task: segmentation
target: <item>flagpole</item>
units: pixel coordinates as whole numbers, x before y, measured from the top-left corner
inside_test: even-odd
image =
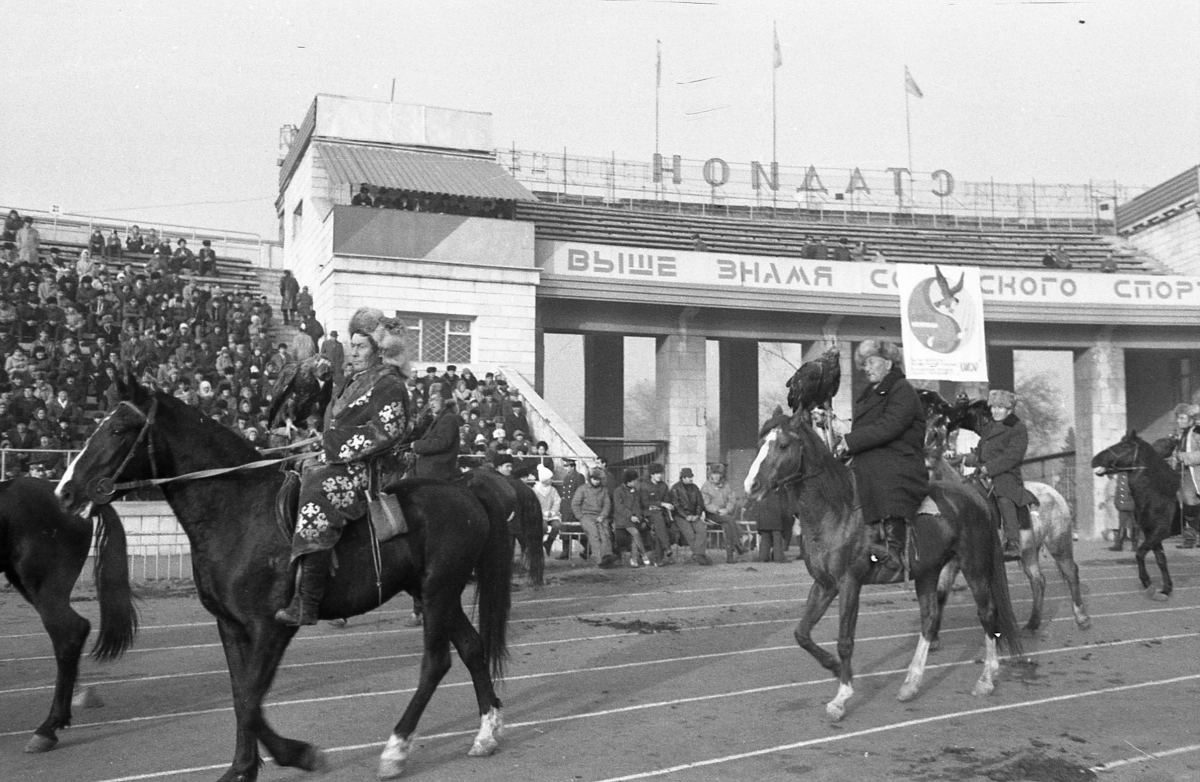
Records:
[[[656,77],[655,100],[655,129],[654,150],[656,157],[660,152],[660,99],[661,77],[661,41],[659,38],[656,42]],[[661,197],[661,190],[656,184],[656,190],[659,190],[658,196]]]
[[[905,66],[905,75],[906,75],[904,92],[905,96],[906,122],[906,129],[908,160],[908,168],[910,183],[910,193],[909,191],[910,204],[915,207],[915,203],[913,189],[913,172],[911,131],[910,108],[908,81],[908,73],[907,66]]]
[[[773,22],[772,76],[772,172],[777,171],[777,73],[779,66],[779,46],[777,30],[777,23]],[[778,179],[776,174],[776,180],[772,189],[772,199],[773,213],[777,206],[777,197]]]

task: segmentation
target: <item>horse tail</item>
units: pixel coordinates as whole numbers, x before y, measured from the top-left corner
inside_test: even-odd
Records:
[[[132,645],[138,629],[138,618],[131,590],[125,531],[119,515],[109,504],[98,506],[96,516],[94,576],[100,608],[100,626],[98,635],[90,654],[95,660],[108,661],[118,658]]]
[[[540,586],[544,584],[544,566],[545,552],[543,547],[544,537],[544,519],[539,499],[531,489],[523,485],[517,489],[518,501],[518,513],[520,517],[520,527],[525,549],[524,556],[528,570],[527,579],[530,584]]]
[[[511,606],[511,583],[513,554],[512,543],[506,519],[488,508],[488,533],[486,541],[475,568],[477,586],[476,591],[479,630],[484,657],[490,666],[492,676],[497,681],[503,679],[508,652],[506,637],[508,618]],[[495,503],[496,499],[492,497],[490,502]]]
[[[1024,653],[1019,634],[1018,624],[1012,604],[1003,553],[998,537],[988,522],[986,541],[989,548],[990,566],[990,575],[988,582],[995,618],[995,630],[1000,651],[1010,656],[1020,656]]]

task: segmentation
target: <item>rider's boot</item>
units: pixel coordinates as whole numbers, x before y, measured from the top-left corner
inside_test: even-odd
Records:
[[[1002,522],[1004,537],[1003,557],[1007,558],[1020,558],[1019,525],[1015,512],[1011,518],[1007,518],[1002,515]]]
[[[883,583],[903,580],[903,562],[904,539],[906,522],[905,518],[892,516],[877,522],[883,543],[873,543],[870,547],[872,561],[877,563],[880,574],[884,576]]]
[[[275,615],[276,622],[292,626],[317,624],[320,602],[325,589],[332,553],[331,549],[314,552],[301,557],[299,583],[291,602],[287,607],[278,611]]]

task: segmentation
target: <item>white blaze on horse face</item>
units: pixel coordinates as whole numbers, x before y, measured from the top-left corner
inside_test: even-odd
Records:
[[[62,499],[64,489],[73,479],[76,466],[83,454],[87,451],[91,441],[112,416],[115,412],[115,407],[114,410],[109,412],[101,421],[94,432],[85,442],[83,447],[70,462],[67,468],[55,489],[55,495]]]
[[[750,468],[744,483],[744,489],[747,494],[751,493],[751,488],[757,476],[759,470],[767,455],[770,445],[777,439],[778,433],[778,428],[771,430],[766,436],[753,463]]]

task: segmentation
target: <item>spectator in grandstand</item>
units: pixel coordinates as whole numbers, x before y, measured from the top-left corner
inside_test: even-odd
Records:
[[[737,505],[737,501],[731,488],[726,484],[724,465],[714,464],[709,467],[707,480],[700,489],[704,499],[707,521],[722,528],[727,555],[726,559],[729,564],[735,562],[737,555],[746,554],[746,548],[741,539],[740,531],[735,518]]]
[[[172,271],[177,274],[183,271],[192,271],[195,265],[195,256],[187,244],[187,240],[183,238],[179,238],[177,242],[177,246],[172,255]]]
[[[435,395],[429,399],[427,417],[423,424],[424,430],[422,435],[412,443],[412,451],[416,455],[415,476],[451,480],[459,474],[457,459],[459,450],[461,421],[454,408],[439,396]]]
[[[217,268],[215,251],[212,249],[211,240],[206,239],[202,241],[202,247],[198,254],[196,265],[196,271],[199,276],[207,277],[216,276]]]
[[[573,515],[578,519],[593,546],[597,546],[601,557],[599,566],[603,568],[612,568],[617,561],[613,554],[611,533],[609,529],[609,522],[612,512],[612,502],[608,491],[604,486],[604,472],[598,468],[594,468],[589,472],[588,481],[577,490],[572,500]]]
[[[316,348],[312,339],[306,331],[306,327],[304,323],[298,324],[298,330],[292,340],[291,347],[291,352],[297,362],[301,362],[311,357],[316,354]]]
[[[694,485],[694,474],[691,468],[685,467],[680,470],[679,481],[671,487],[668,496],[668,503],[672,506],[675,523],[691,553],[691,559],[696,564],[707,566],[713,564],[707,553],[707,531],[704,518],[705,508],[704,499],[698,487]]]
[[[296,297],[296,312],[301,320],[306,320],[313,315],[313,298],[309,290],[308,286],[303,286]]]
[[[1060,244],[1055,248],[1047,248],[1042,257],[1042,263],[1044,267],[1063,269],[1068,269],[1072,268],[1072,264],[1064,244]]]
[[[101,228],[97,226],[93,230],[89,238],[87,248],[91,254],[97,257],[102,257],[106,244],[105,238]]]
[[[106,241],[104,249],[104,257],[116,260],[120,260],[122,255],[122,244],[120,238],[116,229],[113,229]]]
[[[289,269],[284,271],[280,281],[279,289],[282,301],[281,309],[284,324],[289,324],[297,308],[297,297],[300,291],[299,285]]]
[[[17,233],[16,241],[18,261],[33,266],[37,264],[40,245],[40,234],[37,229],[33,227],[34,219],[28,215],[22,218],[23,224],[21,228]]]
[[[23,219],[15,209],[11,209],[4,222],[2,240],[5,242],[16,242],[17,235],[23,226]]]
[[[706,252],[709,250],[709,246],[704,240],[699,233],[694,233],[691,238],[692,244],[692,249],[696,251]]]
[[[141,233],[139,226],[133,225],[128,231],[125,242],[125,248],[127,252],[134,253],[141,253],[145,251],[145,239]]]
[[[832,260],[848,262],[852,260],[852,254],[848,239],[845,237],[840,237],[837,244],[832,249]]]
[[[85,248],[80,251],[78,259],[75,266],[76,272],[80,277],[94,275],[98,269],[98,264],[94,261],[92,253],[89,249]]]
[[[1109,252],[1101,263],[1100,268],[1100,273],[1116,273],[1118,268],[1115,256],[1113,252]]]
[[[352,199],[351,206],[364,206],[369,207],[374,206],[374,201],[370,195],[368,183],[362,183],[357,194]]]

